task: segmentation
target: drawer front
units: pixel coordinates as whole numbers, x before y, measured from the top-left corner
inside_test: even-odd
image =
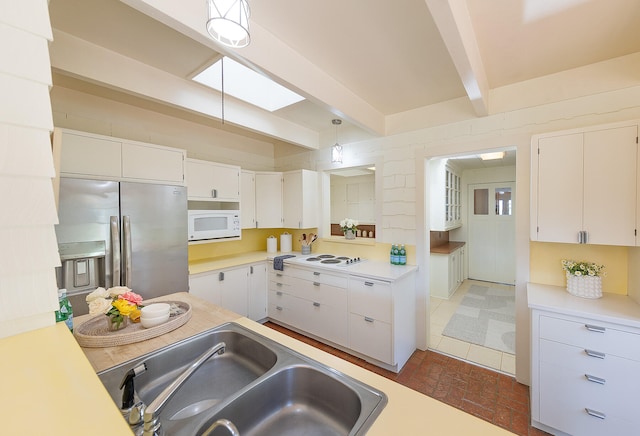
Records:
[[[583,372],[569,369],[543,362],[540,366],[540,422],[567,433],[575,435],[621,435],[634,434],[640,424],[633,395],[619,391],[621,386],[609,385],[609,381],[604,385],[587,381]],[[588,413],[587,409],[591,411],[592,415]]]
[[[328,273],[324,271],[299,268],[288,268],[286,273],[294,277],[312,282],[318,282],[320,283],[338,287],[347,288],[348,284],[348,280],[346,275],[339,275]]]
[[[320,304],[312,302],[305,302],[307,310],[303,311],[307,314],[306,324],[309,332],[317,336],[337,344],[344,346],[348,346],[348,315],[346,309],[338,309],[326,304]]]
[[[392,329],[390,324],[378,320],[367,318],[363,316],[351,313],[349,316],[349,347],[356,351],[391,365],[395,364],[393,356],[392,343]]]
[[[349,283],[349,308],[350,312],[379,320],[388,323],[392,323],[392,302],[391,287],[389,283],[373,280],[368,280],[357,278],[350,278]]]
[[[587,373],[607,380],[607,384],[614,384],[624,390],[633,390],[640,393],[640,378],[636,376],[640,371],[640,362],[627,359],[595,350],[578,347],[547,340],[540,339],[539,359],[540,361],[583,373]]]
[[[305,281],[306,286],[304,288],[305,292],[304,297],[312,301],[335,307],[344,310],[346,314],[347,308],[348,294],[346,289],[328,285],[317,282],[310,283]]]
[[[557,318],[551,316],[541,315],[539,333],[541,338],[589,349],[593,349],[602,352],[633,360],[640,361],[640,334],[623,331],[618,328],[612,328],[607,324],[594,321],[584,320],[584,322]]]

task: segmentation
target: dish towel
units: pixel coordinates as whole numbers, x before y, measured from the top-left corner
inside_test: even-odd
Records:
[[[274,257],[273,262],[273,266],[274,270],[278,270],[283,271],[284,269],[284,265],[283,260],[288,258],[295,257],[295,255],[280,255],[282,256],[278,256]]]

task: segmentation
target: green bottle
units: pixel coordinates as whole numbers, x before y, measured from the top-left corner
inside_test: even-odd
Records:
[[[399,264],[402,265],[406,265],[406,251],[405,246],[403,243],[399,251]]]
[[[397,265],[401,264],[400,263],[399,253],[399,249],[398,245],[393,244],[395,245],[393,247],[392,264]]]
[[[394,254],[395,244],[392,244],[392,246],[390,252],[390,263],[393,264],[394,264]]]
[[[66,293],[66,289],[58,289],[59,306],[59,310],[55,311],[56,322],[65,322],[70,331],[73,331],[73,313],[71,304],[68,299]]]

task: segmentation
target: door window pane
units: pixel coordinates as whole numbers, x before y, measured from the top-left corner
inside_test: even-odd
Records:
[[[496,215],[512,215],[512,209],[511,188],[495,188],[495,201]]]
[[[489,207],[489,191],[486,187],[481,189],[474,189],[474,215],[488,215]]]

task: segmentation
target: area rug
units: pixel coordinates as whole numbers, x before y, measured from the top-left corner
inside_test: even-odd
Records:
[[[486,286],[472,285],[444,329],[442,335],[515,355],[515,293],[511,290],[503,290]]]

